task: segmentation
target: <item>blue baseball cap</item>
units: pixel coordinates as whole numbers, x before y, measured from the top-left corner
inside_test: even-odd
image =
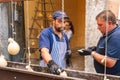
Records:
[[[53,18],[61,19],[67,17],[68,17],[65,12],[59,11],[55,11],[53,14]]]

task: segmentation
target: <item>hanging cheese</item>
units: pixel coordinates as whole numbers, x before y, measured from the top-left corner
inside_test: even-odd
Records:
[[[59,74],[62,76],[66,76],[67,78],[67,74],[66,71],[64,71]]]
[[[20,47],[18,43],[11,38],[9,38],[8,41],[9,42],[8,49],[9,54],[13,55],[17,55],[19,53],[20,49]]]
[[[33,70],[30,65],[27,65],[26,68],[27,70],[32,71],[33,71]]]
[[[67,78],[67,74],[66,71],[63,70],[62,72],[61,69],[58,69],[58,73],[59,71],[61,76],[66,76]]]
[[[3,55],[1,55],[0,58],[0,67],[6,67],[7,66],[7,62]]]

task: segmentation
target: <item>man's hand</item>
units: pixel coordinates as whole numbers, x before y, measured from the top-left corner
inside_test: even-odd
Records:
[[[63,70],[52,60],[50,60],[47,65],[48,65],[48,69],[49,68],[51,73],[55,74],[60,75],[60,74]]]
[[[91,51],[96,51],[96,46],[91,46],[93,47],[89,47],[87,48],[93,50]]]
[[[83,56],[87,55],[91,55],[92,51],[96,51],[96,46],[91,46],[93,47],[88,47],[87,49],[83,49],[77,50],[78,53]]]
[[[81,49],[76,51],[78,52],[78,53],[83,56],[87,55],[91,55],[92,51],[91,49]]]
[[[66,52],[65,59],[66,57],[66,63],[69,68],[71,66],[69,65],[73,65],[72,64],[70,59],[72,55],[71,52]]]
[[[66,52],[65,57],[67,59],[71,58],[72,55],[71,52]]]

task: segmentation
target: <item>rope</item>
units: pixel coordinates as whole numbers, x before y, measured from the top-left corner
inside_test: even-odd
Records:
[[[62,0],[62,12],[64,12],[64,0]],[[62,14],[62,27],[64,27],[64,18]]]
[[[64,12],[64,0],[62,0],[62,12]],[[62,14],[62,26],[64,29],[64,18]],[[65,78],[63,79],[65,80]]]
[[[0,57],[3,53],[3,51],[2,48],[3,50],[2,39],[0,39],[0,40]]]
[[[2,33],[6,31],[1,31],[0,34],[0,55],[4,54],[3,53],[3,42],[2,41],[4,41],[3,36],[4,34],[5,33]],[[1,16],[0,14],[0,19],[3,20],[2,14]],[[1,14],[2,12],[2,7],[0,10]],[[1,27],[4,25],[0,24],[0,28]],[[0,6],[1,6],[1,5],[0,4]],[[3,23],[3,22],[2,21],[2,23]],[[3,28],[3,30],[4,30],[4,29]],[[3,39],[3,40],[2,40],[2,39]]]
[[[14,34],[15,35],[14,23],[13,16],[13,0],[11,0],[11,11],[12,19],[10,20],[12,20],[11,24],[12,30],[12,38],[14,39],[15,38]]]
[[[31,62],[30,59],[30,41],[29,37],[30,39],[29,34],[30,36],[29,27],[29,12],[28,14],[29,9],[28,0],[26,1],[27,9],[26,7],[27,11],[27,15],[25,16],[27,16],[26,20],[27,18],[27,22],[28,30],[27,28],[28,32],[27,30],[28,34],[28,40],[27,38],[28,42],[27,40],[28,44],[27,42],[28,52],[28,59],[29,63],[28,61],[30,67]]]
[[[105,47],[105,59],[104,72],[104,80],[107,80],[106,69],[106,64],[107,52],[107,46],[108,42],[107,44],[108,34],[108,12],[106,12],[107,17],[106,24],[106,33],[105,44],[106,42]],[[106,10],[108,10],[107,4],[107,0],[106,1]]]

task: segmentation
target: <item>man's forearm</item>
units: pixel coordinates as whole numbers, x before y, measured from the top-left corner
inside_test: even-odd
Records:
[[[41,51],[42,54],[41,55],[46,64],[51,60],[52,60],[52,58],[50,54],[48,49],[46,48],[42,48]]]
[[[116,64],[117,60],[103,55],[99,54],[94,51],[93,51],[91,55],[92,55],[97,62],[105,66],[105,60],[106,62],[106,67],[111,68]]]

